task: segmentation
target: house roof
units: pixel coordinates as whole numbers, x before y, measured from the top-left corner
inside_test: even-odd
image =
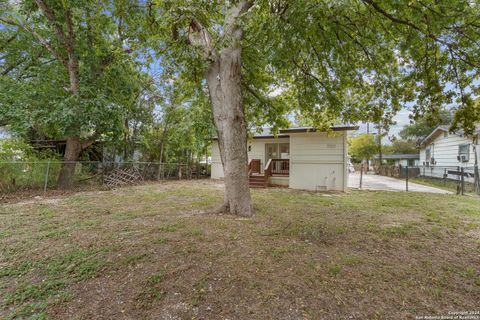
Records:
[[[435,138],[438,133],[441,132],[449,132],[449,126],[447,125],[439,125],[426,137],[419,144],[421,147],[426,145],[428,142]],[[460,129],[456,131],[453,133],[460,136],[464,135],[464,129]],[[476,126],[475,131],[478,134],[480,134],[480,124]]]
[[[393,160],[410,159],[419,159],[421,155],[417,154],[390,154],[388,155],[383,155],[382,158],[388,160]],[[379,156],[375,157],[378,158],[378,157]]]
[[[290,127],[292,128],[281,129],[280,132],[283,133],[290,133],[309,132],[316,132],[317,130],[315,127]],[[339,124],[337,125],[333,125],[329,128],[333,131],[347,131],[358,130],[359,126],[350,125],[346,124]],[[317,131],[322,131],[321,129]]]
[[[315,131],[324,132],[328,130],[319,130],[314,127],[309,127],[303,126],[305,127],[292,127],[283,129],[279,129],[277,134],[275,135],[269,127],[256,128],[252,130],[253,132],[253,139],[261,139],[282,138],[286,138],[290,136],[289,134],[294,133],[317,132]],[[345,131],[358,130],[359,128],[358,126],[346,124],[340,124],[336,125],[332,125],[329,130],[336,131]],[[214,137],[213,140],[217,140],[217,137]]]
[[[323,132],[314,127],[309,127],[303,126],[305,127],[293,127],[282,129],[280,129],[276,135],[272,132],[271,128],[267,127],[263,128],[258,128],[253,130],[253,138],[256,139],[276,138],[289,137],[289,134],[294,133],[317,132],[315,131]],[[329,130],[336,131],[344,131],[357,130],[360,128],[357,126],[345,124],[339,124],[337,125],[332,125]],[[324,133],[328,130],[323,130]]]

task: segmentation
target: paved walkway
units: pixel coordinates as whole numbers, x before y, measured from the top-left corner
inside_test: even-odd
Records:
[[[364,174],[362,182],[362,189],[369,190],[396,191],[405,191],[406,187],[405,179],[398,179],[379,175],[371,174]],[[418,192],[436,193],[449,194],[453,193],[442,189],[409,182],[409,191]],[[348,183],[350,188],[359,188],[360,176],[360,172],[356,172],[349,175],[349,181]]]

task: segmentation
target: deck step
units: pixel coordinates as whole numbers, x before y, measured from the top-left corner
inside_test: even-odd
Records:
[[[263,188],[265,187],[264,182],[265,176],[263,175],[252,175],[250,176],[249,177],[249,186],[252,188]]]

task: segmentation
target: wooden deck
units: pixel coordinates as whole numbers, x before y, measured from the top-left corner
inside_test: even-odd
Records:
[[[265,188],[269,186],[270,182],[270,177],[274,176],[278,176],[289,177],[289,159],[270,159],[267,163],[263,171],[261,169],[261,159],[251,159],[248,166],[249,182],[250,187],[255,188]]]

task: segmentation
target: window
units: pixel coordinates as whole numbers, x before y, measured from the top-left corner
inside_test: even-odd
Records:
[[[427,148],[425,151],[425,160],[428,164],[430,162],[431,158],[431,148]]]
[[[448,131],[444,131],[444,138],[448,138]]]
[[[280,143],[279,145],[280,153],[280,157],[283,159],[288,159],[289,157],[289,152],[290,154],[289,147],[289,143]]]
[[[461,144],[463,145],[459,145],[458,158],[459,161],[462,162],[467,162],[469,161],[470,145],[471,144]]]
[[[265,163],[267,163],[269,159],[289,159],[290,149],[289,143],[266,143],[265,146]]]

